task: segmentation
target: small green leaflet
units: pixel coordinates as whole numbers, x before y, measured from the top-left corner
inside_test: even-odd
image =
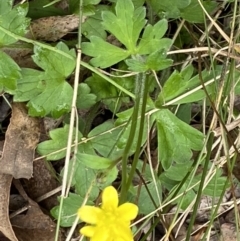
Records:
[[[138,58],[139,59],[128,59],[125,61],[128,66],[130,70],[137,72],[145,72],[151,70],[159,71],[167,68],[171,66],[173,62],[173,60],[169,59],[166,58],[166,50],[162,49],[163,50],[156,51],[151,54],[148,56],[147,56],[146,60]]]
[[[103,40],[101,37],[93,36],[90,37],[90,43],[86,42],[82,44],[82,50],[84,54],[88,55],[93,57],[90,62],[94,66],[105,68],[117,63],[125,59],[132,54],[136,54],[135,50],[137,41],[140,33],[146,22],[145,17],[145,8],[140,7],[135,10],[133,4],[131,0],[120,0],[122,1],[117,1],[115,11],[116,11],[116,15],[109,11],[103,11],[102,16],[103,21],[102,23],[105,29],[114,35],[121,43],[125,45],[126,50],[113,45]]]
[[[108,158],[112,160],[116,160],[122,156],[123,149],[122,148],[118,148],[117,144],[119,140],[119,136],[122,131],[122,127],[117,127],[115,126],[113,120],[108,120],[110,121],[106,121],[102,124],[96,127],[89,133],[89,137],[93,137],[92,138],[91,142],[94,149],[102,156],[106,158]],[[104,133],[106,134],[101,134]]]
[[[137,196],[139,195],[137,204],[139,208],[139,213],[142,214],[146,214],[146,215],[156,210],[156,207],[160,205],[161,199],[162,197],[160,196],[160,201],[158,198],[158,194],[161,195],[162,191],[161,190],[161,185],[160,181],[157,180],[157,188],[154,182],[151,182],[147,184],[148,189],[156,205],[156,206],[155,206],[150,197],[145,186],[143,184],[140,190],[140,194],[138,194],[138,186],[136,186],[130,191],[135,194],[133,194],[132,201],[135,202]],[[157,193],[156,188],[158,189],[158,193]]]
[[[14,62],[12,58],[11,58],[6,54],[4,52],[0,51],[0,92],[4,91],[10,93],[10,94],[13,93],[17,86],[17,78],[18,80],[21,76],[20,69],[18,65]]]
[[[92,169],[98,170],[105,169],[109,168],[113,163],[113,161],[107,158],[98,156],[96,155],[91,155],[84,153],[80,153],[80,152],[76,154],[77,159],[87,167],[88,167]]]
[[[147,25],[144,31],[143,35],[137,48],[137,53],[140,54],[150,54],[156,51],[163,49],[168,50],[172,44],[172,40],[167,38],[162,38],[165,33],[166,33],[168,25],[167,19],[163,19],[159,21],[153,26],[151,24]]]
[[[87,109],[94,105],[96,102],[97,96],[94,94],[90,93],[91,91],[89,86],[85,83],[80,83],[78,87],[78,91],[77,102],[76,104],[79,109]]]
[[[117,63],[126,58],[130,55],[130,52],[110,44],[102,39],[102,38],[95,36],[91,36],[90,39],[91,43],[86,42],[82,43],[82,50],[84,54],[94,57],[90,61],[90,62],[93,66],[97,66],[103,68],[105,68]]]
[[[45,75],[41,78],[43,79],[41,88],[41,92],[33,98],[32,97],[28,103],[29,111],[30,116],[45,116],[51,114],[55,119],[66,113],[70,110],[73,92],[72,88],[69,83],[65,81],[65,78],[69,76],[73,71],[75,67],[75,53],[73,49],[69,50],[65,44],[60,42],[56,45],[56,49],[60,50],[73,57],[72,59],[66,57],[57,52],[50,51],[49,49],[43,48],[36,46],[34,48],[34,54],[32,57],[35,63],[45,71]],[[24,82],[24,88],[29,89],[32,84],[31,82]]]
[[[203,23],[205,18],[204,17],[204,13],[198,1],[199,0],[191,0],[191,3],[185,8],[181,9],[180,14],[181,17],[186,20],[192,23]],[[202,1],[202,4],[205,10],[209,13],[211,13],[217,6],[217,2],[215,1],[211,1],[205,0],[207,1]]]
[[[134,53],[135,47],[140,33],[146,22],[145,17],[146,13],[143,7],[137,8],[134,12],[134,6],[131,0],[121,0],[117,1],[115,11],[116,11],[116,15],[109,11],[105,11],[102,13],[103,25],[107,31],[111,32],[120,42],[124,44],[126,48],[131,52],[129,53]]]
[[[106,32],[103,27],[100,21],[97,19],[89,17],[89,18],[85,19],[87,20],[82,24],[82,32],[85,37],[89,39],[93,36],[96,36],[102,38],[104,40],[106,40],[107,35]]]
[[[152,54],[146,59],[148,60],[142,62],[134,59],[127,60],[127,64],[130,68],[130,70],[141,72],[149,70],[161,70],[170,66],[172,62],[171,60],[166,60],[166,54],[163,52],[168,50],[172,44],[172,40],[167,38],[162,38],[166,32],[168,25],[167,20],[163,19],[158,22],[153,26],[149,24],[145,29],[142,37],[139,36],[146,23],[145,16],[146,16],[146,12],[145,8],[141,6],[135,9],[131,0],[118,0],[115,9],[115,14],[109,11],[103,11],[102,16],[102,24],[105,29],[112,34],[124,45],[126,49],[120,48],[105,41],[100,37],[96,36],[90,36],[90,42],[86,42],[82,44],[82,52],[92,57],[90,63],[94,66],[106,68],[127,58],[131,55],[141,54],[140,55]],[[137,42],[140,38],[139,46]],[[162,53],[157,51],[162,51]]]
[[[40,47],[38,46],[34,46],[34,54],[32,57],[35,63],[40,67],[47,72],[47,74],[53,78],[58,78],[59,76],[64,77],[68,77],[73,71],[75,67],[75,59],[76,55],[74,49],[69,50],[67,45],[62,42],[60,42],[55,46],[57,50],[60,50],[73,57],[72,59],[66,57],[57,52],[50,51],[49,49]]]
[[[69,196],[63,200],[63,206],[62,210],[61,217],[60,225],[63,227],[71,227],[73,224],[76,218],[77,212],[80,207],[83,203],[84,201],[84,197],[81,197],[81,196],[74,193],[69,193]],[[51,209],[51,215],[56,219],[58,219],[59,215],[59,206],[55,206],[55,207]],[[88,200],[87,204],[90,205],[94,205],[94,203]]]
[[[179,1],[173,0],[149,0],[150,5],[154,11],[156,13],[161,17],[178,19],[180,17],[187,21],[194,23],[203,23],[204,21],[204,13],[198,1],[199,0],[177,0]],[[217,2],[214,1],[204,0],[202,1],[201,1],[205,10],[209,13],[211,13],[217,6]]]
[[[99,194],[99,189],[96,183],[97,172],[94,170],[85,166],[80,160],[77,160],[76,164],[75,169],[76,170],[74,175],[75,187],[76,193],[83,197],[85,197],[89,191],[91,187],[91,191],[89,194],[88,199],[91,200],[96,200]]]
[[[26,18],[26,15],[28,11],[28,3],[20,4],[18,4],[12,8],[13,2],[13,0],[3,0],[5,1],[0,1],[0,26],[18,35],[23,36],[27,31],[30,21],[30,19]],[[4,32],[0,32],[0,46],[5,46],[17,42],[17,39],[5,34]]]
[[[14,101],[19,102],[28,101],[33,98],[34,98],[42,92],[44,87],[43,83],[44,77],[44,72],[38,70],[26,68],[22,68],[21,74],[22,74],[21,78],[18,79],[17,84],[17,88],[16,92],[14,96]]]
[[[156,102],[156,105],[159,106],[170,100],[171,100],[181,94],[184,93],[187,88],[187,83],[185,79],[183,78],[182,74],[175,70],[170,76],[165,83],[163,88]]]
[[[49,135],[50,135],[51,140],[48,140],[43,142],[38,145],[37,150],[40,155],[47,155],[46,159],[49,160],[58,160],[66,156],[67,139],[68,140],[69,125],[66,125],[62,128],[58,128],[50,131]],[[87,143],[83,143],[78,145],[78,150],[85,153],[94,154],[93,150],[90,143],[88,141]],[[78,136],[79,143],[82,139],[82,135],[79,131]],[[75,131],[74,129],[73,136],[73,140],[75,136]]]
[[[29,107],[29,115],[34,116],[40,116],[42,117],[48,115],[49,113],[51,114],[53,118],[58,118],[69,111],[71,107],[72,96],[73,92],[72,87],[63,79],[59,83],[57,79],[53,79],[51,85],[46,84],[46,86],[43,92],[36,96],[29,102],[27,106]]]
[[[102,102],[114,113],[118,111],[124,101],[127,102],[129,101],[128,97],[125,97],[124,95],[119,89],[112,85],[107,82],[106,80],[95,74],[92,75],[92,76],[88,78],[85,82],[91,89],[92,93],[96,95],[97,96],[97,100]],[[131,91],[134,89],[130,86],[133,85],[133,78],[114,78],[114,81],[125,88]]]
[[[203,146],[204,135],[200,132],[187,124],[178,119],[173,113],[166,109],[162,109],[154,114],[157,123],[158,139],[158,158],[162,165],[165,170],[171,167],[172,163],[174,162],[178,163],[182,163],[186,162],[190,160],[192,154],[191,150],[200,150]]]
[[[160,107],[168,101],[172,101],[171,105],[172,104],[179,104],[190,103],[201,100],[205,97],[205,92],[200,88],[194,92],[192,92],[193,89],[202,85],[199,79],[199,75],[198,74],[191,78],[193,71],[193,67],[190,65],[181,71],[182,72],[175,71],[172,73],[165,83],[162,90],[159,95],[156,101],[156,107]],[[204,82],[210,80],[214,77],[212,72],[206,71],[208,70],[203,70],[201,74]],[[206,86],[209,96],[214,92],[214,88],[213,84],[209,84],[211,85]],[[219,74],[222,68],[217,65],[215,75]],[[176,97],[179,97],[184,94],[186,95],[173,102]]]
[[[161,16],[163,16],[167,18],[179,18],[180,16],[180,10],[185,8],[190,4],[191,0],[177,0],[179,1],[171,0],[160,0],[162,1],[156,0],[149,0],[149,3],[153,10]]]

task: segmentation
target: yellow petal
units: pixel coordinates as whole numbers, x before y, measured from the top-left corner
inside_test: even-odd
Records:
[[[116,189],[113,186],[109,186],[107,187],[103,190],[102,199],[102,209],[107,210],[111,210],[117,208],[118,204],[118,194]]]
[[[121,205],[118,208],[117,212],[119,216],[119,219],[126,220],[124,221],[129,221],[135,219],[138,213],[138,206],[132,203],[125,203]]]
[[[96,230],[96,227],[92,226],[86,226],[82,228],[81,227],[80,232],[81,234],[87,237],[92,237],[94,234]]]
[[[128,241],[133,241],[133,235],[129,225],[128,225],[123,224],[125,223],[117,222],[116,226],[115,226],[113,231],[115,238],[117,238],[121,240]]]
[[[92,224],[97,224],[97,223],[100,219],[102,215],[102,210],[100,208],[96,207],[88,206],[87,205],[78,209],[78,215],[81,220],[87,223]]]
[[[91,239],[91,241],[107,241],[114,240],[113,237],[110,237],[109,232],[109,230],[103,227],[96,227],[96,231]]]

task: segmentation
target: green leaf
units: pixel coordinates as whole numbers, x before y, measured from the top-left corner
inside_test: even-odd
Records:
[[[192,162],[188,161],[190,162],[182,163],[177,163],[173,165],[169,169],[165,171],[165,176],[171,180],[178,181],[182,181],[182,180],[188,172],[190,169],[192,165]]]
[[[7,13],[12,10],[13,2],[13,0],[8,0],[10,1],[1,1],[0,7],[1,5],[0,10],[0,15],[2,15]]]
[[[58,118],[64,114],[70,111],[71,107],[72,98],[73,92],[72,88],[69,83],[65,82],[63,78],[61,82],[57,82],[60,80],[54,79],[53,78],[51,85],[46,84],[46,87],[43,92],[34,98],[32,98],[28,104],[29,110],[29,114],[32,116],[46,116],[47,114],[51,114],[54,118]],[[41,110],[40,112],[38,111]]]
[[[165,83],[161,92],[157,99],[156,104],[156,106],[160,106],[166,102],[176,97],[182,93],[187,89],[187,82],[179,72],[175,70],[168,79]]]
[[[103,39],[104,40],[106,40],[107,35],[106,32],[103,27],[101,23],[98,19],[96,19],[89,17],[82,25],[82,32],[85,37],[89,39],[93,36],[96,36]]]
[[[96,95],[97,97],[97,101],[100,101],[104,103],[107,107],[109,109],[114,113],[118,111],[121,106],[123,102],[127,102],[128,98],[124,96],[122,97],[123,94],[114,86],[110,84],[104,79],[95,74],[94,74],[85,81],[91,89],[92,93]],[[130,89],[130,85],[133,84],[132,78],[114,78],[115,81],[120,85],[125,87],[125,86]]]
[[[165,83],[161,92],[156,101],[156,107],[160,107],[165,103],[177,97],[180,97],[180,95],[185,94],[185,96],[171,103],[174,104],[179,104],[190,103],[192,102],[201,100],[205,98],[205,92],[200,88],[196,91],[192,92],[193,89],[197,87],[202,85],[199,79],[199,75],[198,74],[191,78],[191,77],[193,70],[191,66],[187,66],[186,68],[179,73],[178,71],[174,71]],[[210,72],[206,70],[205,70],[201,73],[203,81],[205,82],[213,78],[213,72]],[[213,84],[206,86],[206,88],[210,96],[214,91],[214,85]],[[217,67],[215,73],[215,75],[219,74],[221,69]]]
[[[79,160],[78,159],[75,168],[76,171],[74,175],[75,183],[75,187],[76,193],[83,197],[85,197],[89,191],[91,187],[91,191],[89,194],[88,199],[93,201],[94,200],[98,197],[99,193],[99,189],[97,185],[96,187],[95,181],[96,182],[97,175],[96,171],[92,170],[92,169],[87,167]]]
[[[43,7],[48,4],[49,4],[50,1],[48,0],[42,0],[40,1],[30,1],[29,4],[29,9],[28,16],[32,19],[38,19],[43,17],[54,16],[59,16],[66,15],[65,11],[63,9],[59,8],[58,8],[56,4],[48,6],[49,7]]]
[[[61,216],[60,225],[63,227],[71,227],[75,221],[78,209],[80,208],[84,201],[84,197],[82,197],[74,193],[69,193],[69,196],[63,200],[63,206]],[[51,209],[51,215],[56,219],[58,219],[59,213],[59,206],[55,206],[55,207]],[[90,205],[94,205],[94,203],[88,200],[87,204]],[[78,221],[81,222],[81,221],[82,220]]]
[[[80,83],[78,87],[78,91],[77,102],[76,104],[79,109],[87,109],[94,105],[96,102],[97,95],[90,93],[91,91],[89,86],[85,83]]]
[[[66,125],[62,128],[58,128],[53,130],[49,133],[51,140],[48,140],[38,144],[37,151],[40,155],[47,155],[46,159],[49,160],[58,160],[64,157],[65,157],[69,130],[69,127],[70,126]],[[78,149],[80,153],[81,152],[92,154],[94,153],[91,144],[89,142],[78,145]],[[79,131],[78,134],[78,141],[82,141],[82,135]],[[73,140],[75,137],[75,129],[73,132]],[[72,149],[73,151],[73,146]]]
[[[18,102],[27,101],[33,98],[34,98],[41,93],[44,87],[43,82],[41,82],[44,78],[44,73],[38,70],[33,69],[23,68],[21,72],[22,76],[21,77],[17,82],[17,88],[16,93],[14,96],[14,101]]]
[[[154,12],[158,13],[161,17],[174,18],[179,18],[180,16],[180,9],[184,9],[185,8],[190,4],[191,0],[177,0],[179,1],[171,0],[160,0],[162,1],[156,0],[149,0],[149,2]]]
[[[143,5],[145,1],[143,0],[132,0],[133,3],[135,8],[141,7]]]
[[[204,13],[201,6],[199,4],[198,0],[191,0],[191,3],[185,8],[181,10],[180,16],[184,19],[192,23],[203,23],[204,21]],[[208,13],[211,13],[217,6],[217,2],[213,1],[210,1],[206,0],[208,1],[202,1],[204,8]]]
[[[203,140],[204,136],[202,133],[190,126],[180,120],[173,114],[167,109],[163,109],[158,111],[158,112],[154,114],[157,122],[158,138],[158,158],[162,165],[165,170],[171,167],[173,162],[180,163],[185,163],[190,160],[192,154],[191,150],[201,150],[203,144]]]
[[[137,53],[140,54],[150,54],[159,50],[162,49],[168,50],[172,44],[172,40],[170,39],[165,38],[161,39],[164,35],[166,32],[168,27],[168,23],[167,20],[163,19],[159,21],[153,26],[151,24],[147,25],[144,31],[143,35],[137,48]]]
[[[196,191],[192,189],[187,191],[186,191],[189,187],[187,183],[184,183],[180,190],[179,189],[179,194],[184,194],[183,201],[182,198],[182,196],[177,199],[176,200],[174,203],[180,203],[181,199],[182,201],[180,208],[184,210],[188,208],[191,202],[195,199],[196,195]],[[197,189],[199,186],[200,185],[197,185]]]
[[[28,3],[20,4],[15,5],[12,9],[13,0],[7,0],[5,1],[1,1],[0,4],[0,26],[18,35],[23,36],[26,34],[30,21],[30,19],[26,18],[26,15],[28,11]],[[1,31],[0,34],[0,46],[9,45],[18,41],[14,38],[8,35]]]
[[[102,13],[103,25],[105,29],[114,35],[120,42],[124,44],[127,49],[133,54],[140,32],[145,24],[145,9],[142,7],[138,8],[134,13],[134,6],[131,0],[120,0],[122,1],[117,1],[115,11],[116,9],[116,15],[109,11],[105,11]]]
[[[14,62],[12,58],[11,58],[6,54],[4,52],[0,51],[0,92],[5,91],[9,93],[13,93],[17,86],[17,79],[21,78],[21,75],[19,66]]]
[[[147,58],[146,63],[148,67],[149,70],[153,70],[158,71],[165,69],[171,66],[173,62],[173,60],[171,59],[166,59],[167,55],[166,54],[166,50],[161,50],[151,53]]]
[[[102,189],[103,189],[108,186],[111,185],[112,185],[113,182],[117,179],[118,175],[118,169],[115,165],[114,167],[109,170],[110,169],[105,170],[101,173],[100,174],[98,178],[98,186]]]
[[[35,63],[44,70],[46,71],[48,76],[52,78],[55,77],[55,78],[62,77],[68,77],[73,71],[75,67],[75,52],[72,48],[70,51],[65,43],[60,42],[56,45],[56,49],[60,50],[74,57],[73,59],[68,58],[57,52],[52,51],[48,49],[40,47],[35,45],[34,48],[34,54],[32,57]]]
[[[91,155],[84,153],[80,153],[79,151],[76,155],[77,159],[87,167],[98,170],[109,168],[113,163],[113,161],[107,158],[102,157],[95,155]]]
[[[90,61],[92,65],[97,67],[106,68],[123,60],[129,56],[130,52],[122,49],[106,42],[101,38],[96,36],[91,36],[90,39],[90,43],[86,42],[82,43],[82,52],[87,55],[93,57]]]
[[[145,60],[144,58],[140,59],[141,58],[133,59],[129,59],[125,60],[126,64],[128,65],[130,70],[137,72],[144,72],[150,70],[155,70],[157,71],[162,70],[171,66],[173,61],[170,59],[166,59],[167,55],[166,54],[166,50],[162,49],[151,53]]]
[[[44,80],[43,85],[42,92],[30,100],[28,104],[29,108],[29,114],[33,116],[44,116],[50,114],[55,118],[57,118],[70,111],[71,107],[72,98],[73,90],[69,83],[64,80],[72,73],[75,67],[75,60],[67,57],[63,55],[56,51],[55,52],[48,49],[35,46],[34,49],[34,54],[32,57],[35,63],[39,65],[45,72]],[[73,57],[75,57],[75,53],[73,49],[69,50],[66,44],[60,42],[56,45],[56,49],[60,50]]]
[[[148,67],[145,62],[142,61],[138,59],[128,59],[125,61],[129,68],[129,70],[136,72],[144,72],[148,70]]]
[[[156,188],[155,183],[152,182],[148,184],[147,185],[149,191],[152,196],[152,197],[156,204],[155,206],[152,201],[149,195],[145,186],[143,185],[140,190],[140,193],[137,200],[138,200],[138,202],[137,204],[139,209],[139,213],[142,214],[148,214],[157,209],[156,208],[156,206],[158,206],[159,206],[161,201],[161,184],[157,179],[157,186]],[[133,192],[135,197],[133,197],[131,198],[134,203],[136,199],[136,197],[138,194],[138,186],[137,186],[133,188],[132,191]],[[158,197],[156,189],[158,189],[158,193],[160,196],[160,200],[158,200]]]
[[[121,157],[123,150],[122,148],[118,148],[117,144],[119,139],[119,136],[122,131],[122,127],[115,127],[113,120],[109,120],[100,125],[96,127],[89,133],[88,137],[94,137],[91,141],[91,143],[94,149],[101,155],[106,158],[110,159],[115,160]]]
[[[84,0],[84,3],[82,4],[87,5],[94,5],[99,4],[101,0]],[[77,0],[78,5],[79,3],[79,1]]]
[[[179,106],[176,116],[181,120],[188,124],[190,124],[192,116],[192,104],[183,104]]]

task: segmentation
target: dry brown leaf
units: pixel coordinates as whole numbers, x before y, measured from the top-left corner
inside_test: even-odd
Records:
[[[22,103],[13,103],[12,108],[12,115],[9,126],[7,130],[6,135],[2,157],[0,161],[1,165],[1,173],[13,175],[12,176],[17,179],[20,178],[31,178],[33,170],[33,166],[32,161],[33,161],[34,151],[39,140],[40,133],[39,128],[39,121],[37,118],[29,117],[25,105]]]
[[[55,189],[60,185],[58,181],[57,182],[57,177],[53,168],[51,162],[47,162],[45,159],[41,159],[33,162],[33,177],[28,180],[24,179],[24,189],[30,198],[35,201],[35,200],[49,192]],[[41,206],[48,210],[52,209],[54,206],[58,205],[58,201],[57,198],[58,194],[54,194],[54,195],[49,197],[41,202]],[[40,142],[47,140],[48,140],[49,137],[46,131],[45,125],[42,119],[40,122]]]
[[[236,224],[224,223],[225,224],[221,225],[221,237],[220,235],[219,241],[237,241],[238,239],[237,240],[237,235]],[[239,233],[238,235],[240,235]]]
[[[45,17],[35,20],[31,22],[30,30],[26,37],[33,39],[43,40],[48,41],[56,41],[58,40],[68,33],[77,28],[78,28],[79,22],[79,17],[75,15],[68,15],[64,16],[55,16]]]
[[[33,176],[32,178],[28,180],[24,180],[25,185],[25,190],[30,198],[34,200],[35,200],[45,194],[53,190],[59,186],[58,182],[54,176],[54,170],[52,170],[51,163],[47,163],[45,160],[41,159],[42,160],[34,161],[33,166]],[[42,206],[48,210],[52,209],[54,206],[58,205],[57,194],[54,194],[54,195],[46,199],[41,202],[41,206]]]
[[[27,215],[19,215],[11,219],[11,222],[16,235],[19,241],[54,241],[55,235],[55,224],[51,219],[51,218],[43,213],[37,204],[33,201],[29,199],[29,208],[26,214]],[[59,236],[59,240],[61,239]]]
[[[9,219],[9,210],[8,206],[9,200],[9,196],[10,188],[12,180],[12,176],[10,175],[4,174],[0,174],[0,215],[1,219],[0,226],[0,230],[8,239],[12,241],[16,241],[18,240],[15,235],[12,229]]]
[[[17,103],[13,103],[12,110],[12,116],[7,130],[1,159],[0,160],[1,167],[0,172],[0,215],[1,219],[0,226],[0,230],[6,237],[12,241],[18,241],[12,229],[9,219],[9,208],[8,210],[10,188],[13,176],[17,178],[23,177],[26,178],[30,178],[32,174],[32,164],[34,152],[36,146],[38,142],[39,137],[39,133],[38,120],[34,118],[28,116],[24,104]]]
[[[20,67],[25,68],[37,68],[37,65],[33,61],[31,56],[33,52],[32,49],[33,48],[21,47],[5,47],[1,49],[3,51],[11,57]]]

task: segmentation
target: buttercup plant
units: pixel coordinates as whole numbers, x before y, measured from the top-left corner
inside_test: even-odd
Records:
[[[108,186],[103,190],[102,197],[102,202],[101,207],[95,207],[86,205],[82,207],[78,210],[78,215],[82,221],[91,224],[81,228],[80,233],[85,236],[90,238],[91,241],[133,241],[133,235],[130,228],[130,221],[136,218],[138,211],[138,206],[132,203],[125,203],[118,206],[119,202],[117,190],[112,186]]]

